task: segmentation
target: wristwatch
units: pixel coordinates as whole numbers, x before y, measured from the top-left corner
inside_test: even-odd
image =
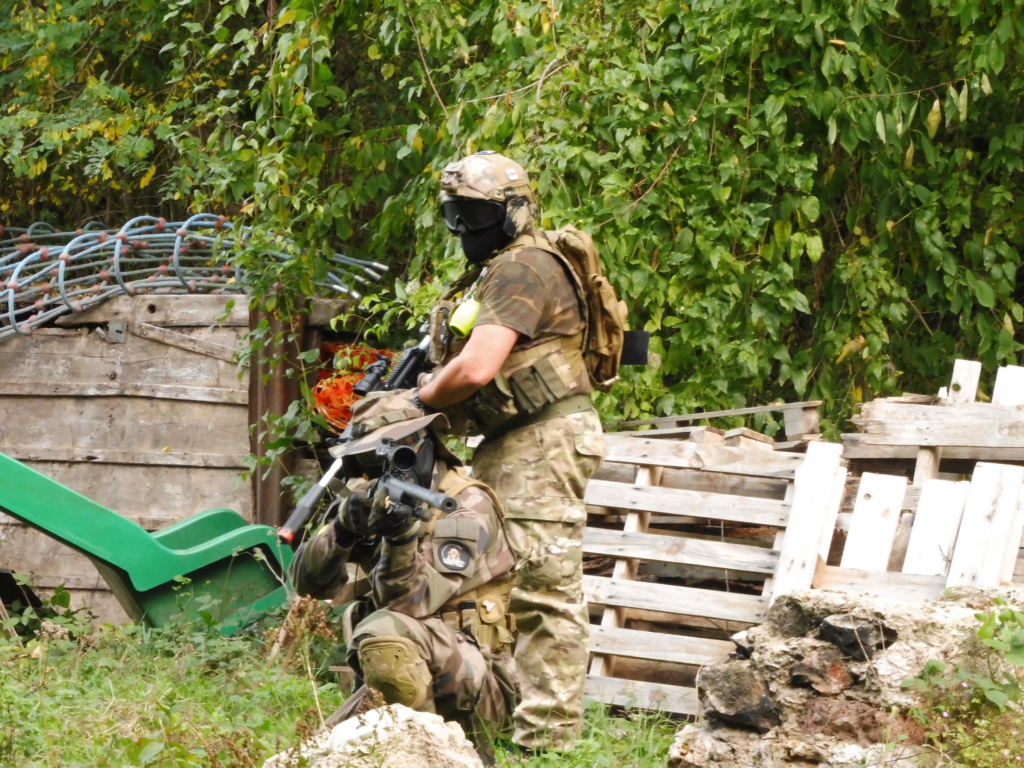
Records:
[[[413,391],[412,400],[412,404],[428,415],[436,412],[437,410],[423,403],[420,398],[418,389]]]

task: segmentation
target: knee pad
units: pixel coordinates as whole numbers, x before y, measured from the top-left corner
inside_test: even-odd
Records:
[[[425,703],[431,684],[431,675],[416,645],[409,639],[397,636],[369,637],[359,645],[358,657],[366,686],[380,692],[388,704],[401,704],[417,710]]]

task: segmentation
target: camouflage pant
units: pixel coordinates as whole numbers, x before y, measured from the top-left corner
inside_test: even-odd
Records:
[[[571,749],[582,728],[582,701],[588,654],[589,618],[582,590],[582,537],[586,519],[583,497],[586,483],[602,461],[603,441],[597,414],[591,411],[557,418],[511,432],[497,440],[481,443],[472,461],[474,475],[494,488],[506,509],[506,531],[511,545],[526,562],[517,574],[511,605],[520,635],[515,655],[516,667],[523,698],[514,715],[516,744],[533,748]]]
[[[433,682],[426,701],[418,710],[438,714],[445,719],[458,722],[477,747],[485,746],[494,736],[511,731],[511,713],[519,699],[511,658],[507,655],[492,655],[489,649],[480,647],[465,633],[452,629],[437,617],[417,619],[404,614],[382,609],[372,612],[356,624],[351,638],[346,637],[348,663],[362,676],[358,656],[359,645],[368,638],[401,637],[414,642],[429,671]],[[366,691],[357,691],[352,698],[350,715],[358,713],[359,699]]]

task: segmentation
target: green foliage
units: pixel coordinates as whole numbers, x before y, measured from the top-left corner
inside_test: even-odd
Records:
[[[650,330],[657,367],[628,372],[622,385],[598,401],[606,416],[636,416],[804,399],[825,399],[829,429],[841,425],[854,401],[904,390],[932,392],[947,381],[954,357],[980,359],[988,370],[1018,360],[1024,296],[1018,282],[1022,241],[1022,43],[1024,23],[1011,0],[857,0],[753,0],[743,3],[659,0],[499,3],[488,0],[387,0],[379,3],[290,0],[268,19],[264,5],[249,2],[68,0],[60,5],[20,3],[0,23],[0,181],[6,192],[0,211],[7,220],[89,218],[109,212],[216,209],[258,225],[269,246],[289,256],[281,265],[252,259],[255,293],[275,290],[286,308],[324,272],[327,247],[393,264],[397,289],[375,291],[356,321],[390,344],[408,335],[430,299],[460,267],[457,249],[436,218],[436,175],[453,157],[482,148],[501,149],[525,164],[535,176],[546,227],[573,223],[594,233],[635,327]]]
[[[572,752],[541,754],[527,758],[518,756],[513,745],[503,752],[500,745],[496,750],[496,766],[521,766],[525,768],[642,768],[665,765],[678,724],[663,714],[638,710],[624,712],[613,717],[603,705],[591,703],[585,708],[583,733]]]
[[[267,649],[256,635],[228,639],[217,635],[217,627],[203,622],[157,629],[131,625],[116,627],[106,625],[95,632],[67,635],[55,629],[74,619],[76,614],[62,610],[59,618],[24,642],[10,640],[0,631],[0,763],[11,768],[84,765],[117,768],[130,766],[261,765],[264,759],[301,743],[342,700],[338,685],[319,673],[323,665],[309,651],[331,652],[323,642],[302,644],[292,671],[284,661],[268,662]],[[312,632],[304,631],[302,640],[311,640]]]
[[[1010,607],[997,597],[994,609],[975,615],[981,623],[977,632],[980,642],[992,650],[971,662],[951,667],[940,661],[928,661],[919,677],[904,682],[904,688],[920,692],[923,704],[909,713],[923,730],[925,743],[939,754],[952,760],[954,764],[984,767],[1002,765],[1024,759],[1024,727],[1020,705],[1024,675],[1024,612]]]

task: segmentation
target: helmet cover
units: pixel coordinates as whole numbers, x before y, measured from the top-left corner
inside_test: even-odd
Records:
[[[526,170],[518,163],[494,151],[482,151],[448,164],[443,170],[440,182],[442,200],[453,198],[475,198],[506,203],[505,233],[511,238],[521,234],[532,226],[537,216],[536,200]]]

